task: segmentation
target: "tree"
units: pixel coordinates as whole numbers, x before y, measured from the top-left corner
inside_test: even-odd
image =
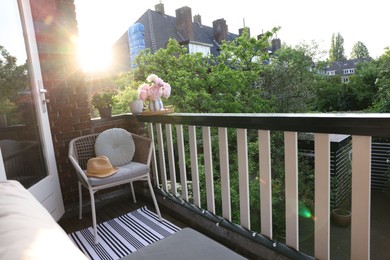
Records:
[[[344,40],[340,33],[338,33],[335,37],[335,34],[332,34],[332,38],[331,47],[329,53],[329,61],[332,62],[338,61],[342,61],[346,60],[346,58],[344,52]]]
[[[351,56],[350,54],[351,59],[364,58],[365,58],[369,57],[369,53],[367,47],[362,42],[358,41],[359,42],[355,43],[352,49]]]
[[[135,79],[144,81],[149,74],[153,73],[162,78],[172,86],[172,94],[167,103],[174,105],[176,111],[213,113],[224,112],[258,113],[270,111],[269,101],[263,98],[261,91],[257,84],[261,72],[264,68],[264,64],[268,58],[269,39],[277,31],[276,27],[272,32],[268,32],[259,40],[249,37],[249,30],[244,30],[243,34],[231,42],[223,42],[220,47],[220,55],[216,57],[211,55],[204,56],[200,53],[188,54],[186,47],[180,46],[176,40],[169,40],[166,49],[161,49],[153,54],[148,51],[143,52],[137,56],[136,62],[138,66]]]
[[[390,56],[390,49],[389,47],[385,49],[384,54],[379,58],[378,63],[378,76],[375,83],[378,88],[378,96],[373,105],[372,111],[377,112],[390,112]]]
[[[0,59],[0,101],[9,100],[14,101],[19,91],[26,88],[28,78],[27,71],[27,66],[26,64],[18,66],[17,63],[17,58],[11,55],[4,47],[0,45],[0,50],[1,54]]]
[[[260,85],[266,98],[273,100],[273,105],[276,112],[286,113],[297,112],[306,112],[310,109],[310,105],[313,98],[313,90],[318,81],[323,79],[313,70],[313,58],[317,55],[318,49],[314,47],[304,44],[294,47],[284,46],[276,52],[271,63],[264,68],[261,78],[261,83]]]

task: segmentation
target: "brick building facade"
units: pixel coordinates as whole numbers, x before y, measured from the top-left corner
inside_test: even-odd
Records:
[[[91,120],[87,91],[83,73],[77,59],[77,47],[74,40],[78,33],[74,0],[32,0],[30,1],[40,61],[43,83],[47,91],[47,97],[50,101],[47,106],[54,148],[61,187],[65,208],[77,202],[78,198],[77,183],[77,177],[68,159],[68,146],[71,139],[82,135],[99,132],[112,127],[121,127],[139,133],[143,131],[132,117],[124,115],[109,119]]]

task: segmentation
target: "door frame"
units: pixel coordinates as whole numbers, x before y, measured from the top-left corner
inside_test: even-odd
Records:
[[[32,87],[33,98],[36,109],[36,115],[39,128],[41,143],[48,175],[40,181],[28,189],[37,199],[51,214],[56,221],[65,213],[62,197],[55,155],[46,104],[45,96],[46,90],[44,89],[39,58],[34,26],[31,11],[30,0],[17,0],[21,21],[28,62],[30,77],[30,83]]]

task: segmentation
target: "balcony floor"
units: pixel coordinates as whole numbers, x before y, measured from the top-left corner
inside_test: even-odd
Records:
[[[373,191],[371,199],[372,200],[371,221],[371,259],[387,259],[390,254],[390,223],[390,194],[385,192]],[[97,219],[98,223],[117,217],[137,209],[146,205],[150,210],[155,211],[152,203],[147,198],[137,195],[137,203],[133,203],[132,199],[127,196],[123,196],[118,199],[109,199],[97,202]],[[345,228],[336,226],[331,222],[331,259],[350,259],[350,241],[351,231],[350,227]],[[88,227],[92,225],[92,219],[89,205],[83,209],[83,220],[78,219],[78,212],[76,208],[67,213],[59,222],[59,223],[66,233],[74,232]],[[302,252],[309,255],[313,255],[314,249],[314,240],[313,235],[304,235],[307,234],[313,234],[314,230],[314,225],[312,221],[301,219],[300,226],[300,248]],[[182,228],[189,226],[170,215],[161,208],[162,217]],[[85,200],[90,199],[86,195]]]

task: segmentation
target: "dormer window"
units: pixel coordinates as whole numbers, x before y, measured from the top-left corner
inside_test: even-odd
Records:
[[[335,70],[331,71],[327,71],[327,75],[333,76],[334,74],[335,76]]]
[[[204,57],[205,56],[208,55],[211,53],[211,49],[212,45],[198,42],[191,41],[188,45],[188,50],[190,54],[197,53],[202,53]]]
[[[354,69],[352,68],[350,69],[345,69],[343,70],[343,74],[353,74],[354,73]]]

